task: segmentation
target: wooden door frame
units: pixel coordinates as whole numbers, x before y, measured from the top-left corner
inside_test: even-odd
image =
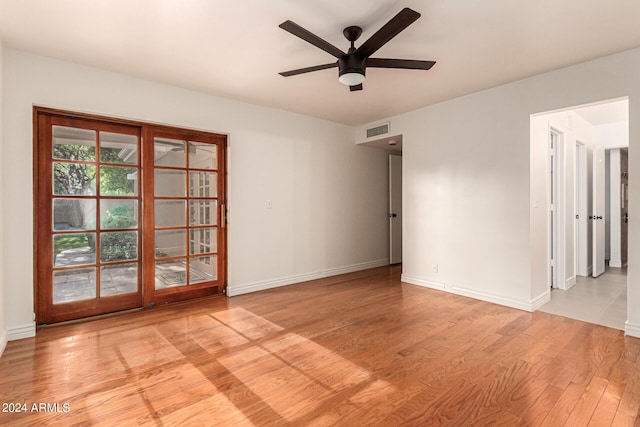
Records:
[[[140,269],[138,273],[142,286],[142,301],[136,306],[125,306],[122,310],[141,307],[151,307],[179,300],[226,293],[227,281],[227,237],[226,216],[227,198],[226,191],[227,175],[226,171],[227,165],[226,150],[228,141],[227,135],[210,132],[132,120],[37,106],[33,106],[33,191],[34,220],[33,227],[34,245],[33,249],[34,299],[34,308],[36,324],[51,323],[73,319],[52,317],[50,310],[53,298],[38,284],[47,282],[44,275],[50,273],[51,260],[42,260],[37,251],[44,239],[50,238],[51,230],[45,237],[41,220],[44,206],[42,193],[50,190],[43,188],[39,171],[50,169],[51,160],[38,150],[40,138],[47,138],[47,133],[51,132],[42,121],[43,116],[52,116],[70,119],[76,121],[88,120],[94,123],[117,126],[138,127],[140,136],[139,149],[139,167],[143,175],[149,171],[153,176],[153,150],[142,148],[150,130],[164,133],[179,132],[182,137],[196,140],[204,135],[218,140],[218,177],[219,201],[218,266],[218,284],[214,291],[210,288],[195,286],[191,289],[186,290],[180,298],[164,296],[151,301],[152,292],[148,288],[153,285],[153,281],[144,277],[154,277],[154,262],[148,263],[149,254],[145,250],[145,239],[149,233],[153,234],[153,227],[144,224],[153,224],[153,201],[150,208],[141,206],[143,223],[139,227],[141,245],[139,249],[139,263]],[[153,186],[146,185],[143,176],[141,194],[141,201],[143,205],[148,196],[148,186],[153,192]],[[43,211],[51,212],[51,206]],[[87,317],[96,313],[86,313]],[[176,290],[167,294],[175,294]]]

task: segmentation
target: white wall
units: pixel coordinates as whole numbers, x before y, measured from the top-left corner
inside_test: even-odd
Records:
[[[7,340],[7,330],[5,318],[4,286],[5,280],[4,257],[4,223],[3,219],[4,205],[4,196],[3,189],[5,180],[4,175],[4,166],[0,172],[0,357],[6,346]],[[3,68],[3,55],[4,49],[0,40],[0,165],[4,165],[3,154],[4,150],[3,137],[4,132],[3,119]]]
[[[629,138],[640,134],[640,50],[636,49],[530,78],[379,121],[390,120],[394,130],[403,134],[404,180],[404,218],[405,222],[403,279],[409,282],[429,286],[526,309],[535,309],[547,291],[546,270],[546,235],[547,219],[546,208],[535,203],[547,200],[547,184],[530,179],[530,168],[544,168],[538,163],[546,161],[546,147],[534,147],[530,142],[531,135],[529,119],[532,114],[628,96],[630,119]],[[629,264],[629,317],[626,333],[640,336],[640,227],[633,222],[633,212],[640,212],[640,172],[632,173],[640,164],[640,151],[629,149],[630,185]],[[366,125],[357,129],[357,140],[362,140]]]
[[[39,105],[225,133],[229,134],[228,170],[229,226],[229,294],[235,294],[388,263],[388,227],[387,212],[388,196],[387,157],[385,151],[355,146],[352,127],[281,111],[255,106],[12,50],[6,48],[4,56],[4,122],[5,176],[11,176],[11,185],[5,184],[5,249],[6,317],[10,340],[33,335],[33,308],[32,105]],[[266,200],[272,200],[272,209],[266,209]]]

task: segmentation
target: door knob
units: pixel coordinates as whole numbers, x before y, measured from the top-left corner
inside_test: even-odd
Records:
[[[389,216],[389,218],[393,218],[397,217],[397,214],[395,213],[391,213],[387,216]]]

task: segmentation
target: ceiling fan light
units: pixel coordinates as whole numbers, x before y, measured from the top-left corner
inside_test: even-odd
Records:
[[[348,72],[339,76],[339,82],[345,85],[350,86],[355,86],[359,85],[363,83],[365,79],[365,75],[361,73],[355,72]]]

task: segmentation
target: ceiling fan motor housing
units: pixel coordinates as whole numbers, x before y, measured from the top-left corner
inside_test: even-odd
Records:
[[[365,59],[358,56],[354,54],[345,55],[338,59],[339,76],[342,76],[343,74],[354,73],[365,75]]]

